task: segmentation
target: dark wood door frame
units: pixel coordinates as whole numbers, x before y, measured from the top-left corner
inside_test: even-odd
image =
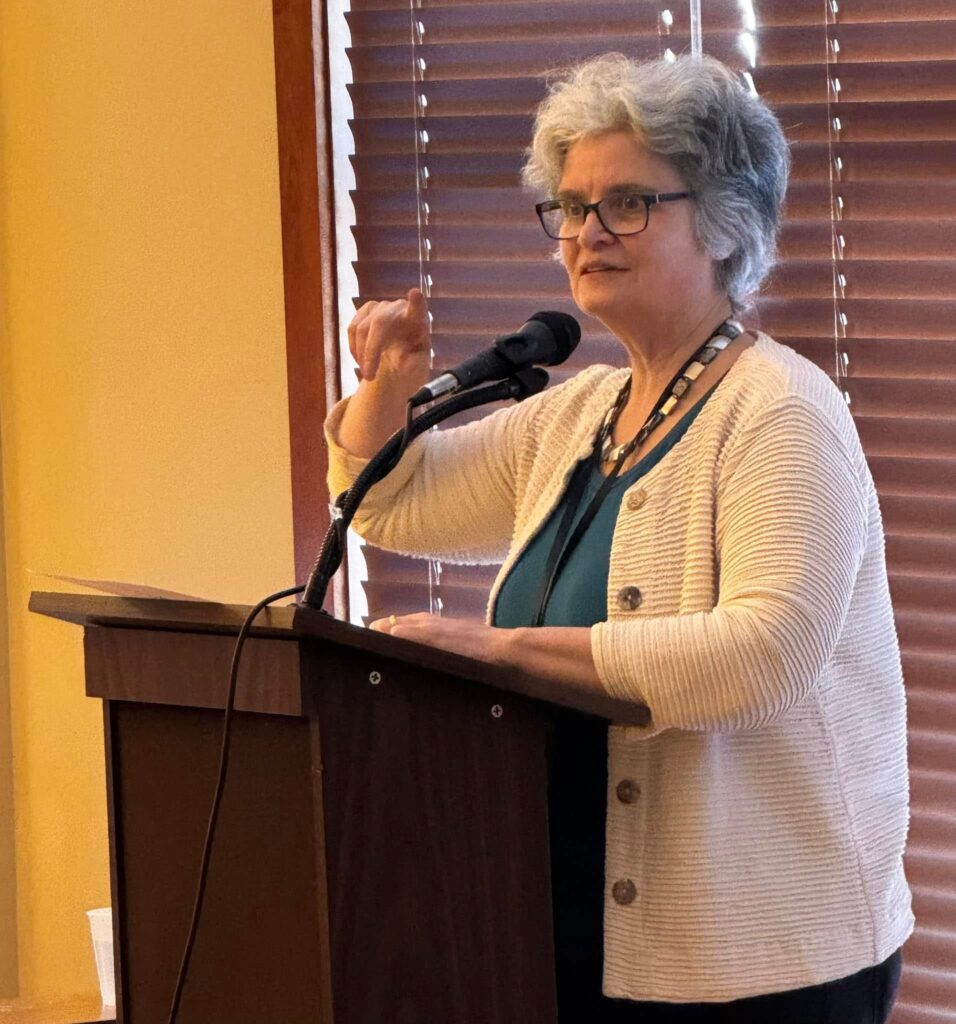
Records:
[[[273,17],[289,411],[295,571],[298,583],[304,582],[329,523],[326,483],[327,457],[321,428],[328,409],[338,392],[338,322],[335,291],[336,263],[327,29],[324,0],[273,0]],[[339,616],[345,614],[345,591],[340,584],[334,597]]]

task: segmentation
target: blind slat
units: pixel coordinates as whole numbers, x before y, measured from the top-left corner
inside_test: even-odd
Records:
[[[839,112],[843,126],[838,147],[859,143],[888,142],[895,146],[907,143],[931,144],[956,141],[956,100],[929,103],[907,104],[841,104]],[[428,156],[454,153],[519,152],[533,129],[530,113],[479,114],[466,110],[460,117],[436,113],[428,117]],[[367,154],[383,156],[402,155],[415,152],[414,122],[411,117],[373,117],[355,121],[353,127],[356,143]],[[823,143],[828,137],[827,109],[821,104],[786,107],[780,112],[794,142]],[[473,99],[476,107],[482,102],[477,94]]]
[[[952,182],[952,170],[956,163],[956,143],[949,141],[930,142],[870,143],[843,142],[838,148],[843,164],[842,181],[867,181]],[[429,151],[427,162],[433,187],[515,188],[519,182],[522,157],[519,152],[483,152],[479,162],[473,153],[446,153]],[[414,153],[410,151],[383,159],[381,154],[360,154],[352,159],[357,188],[406,188],[415,186],[416,165]],[[795,143],[792,148],[792,181],[828,182],[829,150],[824,143]]]
[[[956,576],[944,577],[922,577],[901,575],[890,572],[890,588],[893,596],[894,608],[905,612],[912,611],[918,612],[922,607],[934,607],[938,613],[948,616],[956,623]],[[945,528],[941,529],[938,520],[928,522],[929,529],[934,529],[939,533],[946,533]],[[911,507],[916,505],[917,515],[923,502],[912,501],[908,503]],[[956,732],[950,739],[956,750]],[[956,509],[956,501],[949,501],[950,509]],[[951,763],[956,764],[956,755]],[[950,528],[954,521],[950,520]]]
[[[908,723],[912,729],[926,732],[943,731],[950,737],[956,736],[956,692],[952,692],[952,687],[946,687],[936,692],[923,688],[912,688],[907,695],[907,709]],[[946,815],[956,828],[956,812]],[[956,841],[952,845],[956,851]]]
[[[940,654],[923,654],[904,652],[902,656],[904,676],[913,676],[915,681],[907,687],[907,692],[925,690],[929,692],[948,692],[956,696],[956,655],[951,652]],[[930,806],[933,794],[940,795],[941,780],[951,777],[932,774],[921,782],[914,777],[911,781],[911,786],[922,785],[921,806]],[[944,800],[943,806],[956,813],[956,768],[951,772],[952,800]]]
[[[956,772],[949,766],[933,768],[922,768],[911,764],[910,781],[913,801],[923,808],[946,813],[956,806]],[[952,891],[956,892],[956,886]]]
[[[924,340],[909,338],[869,338],[857,335],[848,341],[847,347],[851,352],[851,373],[853,377],[936,378],[951,379],[956,376],[956,347],[947,340]],[[831,331],[829,337],[812,338],[788,337],[787,344],[799,350],[812,352],[815,361],[824,366],[826,372],[833,372],[833,340]]]
[[[532,251],[541,233],[532,225],[527,230],[527,246],[521,257],[495,260],[495,252],[501,250],[492,237],[487,240],[487,249],[477,245],[469,252],[466,239],[450,235],[447,245],[441,228],[430,235],[432,250],[430,264],[433,275],[440,270],[442,295],[471,294],[476,286],[487,287],[488,294],[562,296],[567,292],[567,277],[562,267],[548,264],[548,253],[538,240],[538,253]],[[846,261],[842,268],[847,281],[844,291],[847,301],[873,300],[944,301],[956,299],[956,251],[953,259],[919,263],[919,257],[911,254],[908,261],[871,259]],[[410,230],[406,236],[373,230],[356,232],[357,241],[369,251],[369,260],[363,264],[360,285],[363,294],[401,294],[405,285],[417,277],[417,261],[412,261],[417,242]],[[792,259],[777,268],[768,286],[768,295],[776,299],[830,299],[834,288],[830,261]],[[476,257],[465,261],[454,257],[466,255]],[[447,252],[454,243],[458,251]]]
[[[864,448],[868,455],[888,455],[894,457],[956,459],[956,433],[950,420],[934,420],[898,418],[881,418],[856,415],[855,420]]]
[[[533,4],[422,6],[414,16],[426,28],[418,49],[430,67],[430,56],[441,46],[467,44],[486,47],[499,62],[523,45],[529,58],[513,65],[533,74],[552,69],[565,44],[585,48],[586,52],[608,52],[616,47],[632,54],[633,49],[656,56],[668,45],[677,54],[689,44],[688,5],[671,5],[674,24],[669,34],[658,31],[658,10],[650,5],[599,2],[583,5],[572,3],[559,5],[560,17],[555,18],[556,8]],[[930,19],[904,22],[838,23],[831,32],[840,40],[841,59],[852,62],[877,60],[908,61],[946,60],[956,58],[956,20]],[[755,32],[760,66],[822,62],[826,57],[819,24],[771,25],[763,21]],[[411,24],[407,9],[391,11],[351,11],[345,16],[353,39],[362,38],[363,50],[410,44]],[[738,40],[744,25],[740,17],[721,26],[707,25],[708,52],[721,59],[741,60]],[[536,66],[539,59],[549,61],[542,67]]]
[[[946,460],[896,458],[884,456],[872,456],[868,462],[878,489],[882,494],[910,494],[956,498],[956,466]],[[915,571],[917,566],[924,570],[943,574],[956,575],[956,536],[943,542],[935,541],[922,552],[922,561],[918,548],[894,547],[894,566],[905,571]],[[940,542],[946,558],[940,562]]]
[[[950,0],[854,0],[853,5],[846,5],[840,12],[840,24],[861,23],[910,22],[936,20],[952,20],[954,16]],[[814,26],[820,23],[820,7],[809,3],[794,4],[791,0],[761,0],[759,10],[760,26],[804,25]],[[702,9],[708,26],[725,29],[740,25],[741,9],[737,0],[703,0]],[[351,0],[352,11],[408,11],[407,0]],[[442,0],[429,3],[429,9],[443,9],[463,6],[474,7],[492,7],[507,6],[500,0]],[[554,21],[560,20],[565,5],[570,5],[575,0],[538,0],[538,5],[547,5],[555,14]],[[633,7],[633,0],[616,0],[620,6]],[[680,9],[671,12],[678,18],[684,17],[684,12]],[[520,6],[528,6],[528,0],[520,0]]]
[[[850,63],[842,60],[836,69],[841,84],[840,105],[865,102],[918,102],[956,99],[956,61],[939,61],[932,64],[887,62]],[[529,111],[544,92],[541,79],[517,69],[508,77],[445,78],[437,76],[437,67],[427,77],[423,87],[427,94],[431,110],[439,114],[453,108],[464,114],[470,111]],[[827,71],[822,64],[759,66],[751,71],[757,92],[776,107],[804,104],[825,104],[827,97]],[[357,118],[380,116],[408,116],[412,92],[407,81],[358,81],[348,86]],[[487,107],[479,106],[482,94],[486,95]]]
[[[931,1006],[956,1006],[956,983],[951,972],[942,969],[908,963],[900,989],[900,996],[893,1017],[894,1024],[922,1024],[903,1010],[902,1015],[898,1008],[910,1001],[925,1005],[929,1004],[930,1009],[921,1012],[932,1014],[930,1018],[936,1024],[940,1024],[941,1019]],[[914,900],[914,907],[919,920],[926,923],[928,927],[940,927],[947,921],[956,920],[956,911],[946,898],[947,893],[936,890]]]
[[[901,534],[923,533],[950,536],[956,531],[956,499],[937,496],[901,495],[891,493],[881,495],[881,505],[886,529]],[[900,588],[901,599],[909,599],[912,592],[909,588]],[[952,432],[956,423],[950,419],[949,428]]]
[[[883,63],[842,64],[836,69],[841,85],[838,111],[851,113],[861,105],[886,102],[894,105],[956,100],[956,60],[930,73],[924,65]],[[465,116],[485,114],[532,113],[544,90],[540,77],[521,75],[517,68],[513,77],[454,78],[428,77],[421,86],[428,98],[429,116]],[[827,74],[820,64],[768,68],[754,68],[752,74],[757,92],[786,118],[802,107],[827,107]],[[356,119],[410,117],[413,112],[412,90],[406,81],[355,82],[348,87]]]
[[[847,346],[851,352],[851,379],[890,377],[896,379],[953,379],[956,375],[956,353],[953,346],[945,341],[895,338],[876,339],[863,337],[848,339]],[[620,343],[595,320],[578,315],[584,324],[581,348],[584,361],[624,366],[624,355]],[[490,338],[485,332],[465,330],[459,333],[437,331],[432,335],[436,348],[448,353],[447,365],[453,365],[490,342]],[[808,355],[826,372],[832,374],[834,363],[834,343],[831,335],[814,338],[794,336],[787,337],[786,344]],[[759,317],[749,315],[747,319],[759,327]]]
[[[956,221],[956,183],[941,182],[928,189],[924,184],[862,181],[842,182],[837,189],[844,202],[844,219],[853,230],[860,221],[909,223],[915,219],[929,221]],[[446,188],[430,186],[428,197],[432,212],[429,227],[437,229],[446,225],[471,226],[484,225],[497,227],[516,218],[533,218],[532,207],[535,198],[517,185],[510,188]],[[369,189],[353,192],[356,224],[377,229],[400,225],[412,226],[417,223],[415,197],[408,189]],[[807,221],[823,222],[828,229],[830,220],[830,190],[828,181],[794,183],[788,194],[787,215],[791,224]]]
[[[547,17],[553,31],[543,31],[536,19],[514,19],[513,23],[491,17],[464,19],[452,17],[453,8],[422,9],[417,16],[426,29],[423,43],[415,49],[426,63],[426,81],[444,78],[486,78],[546,75],[556,67],[615,50],[640,58],[658,58],[666,46],[678,54],[689,50],[689,34],[675,31],[665,38],[642,30],[644,24],[625,8],[613,4],[617,16],[612,25],[575,16],[573,29],[563,27],[568,23]],[[956,21],[926,21],[888,24],[840,24],[835,32],[841,46],[840,60],[850,63],[920,63],[956,60]],[[351,47],[348,52],[356,81],[408,81],[411,64],[410,23],[407,14],[361,14],[352,12],[349,21],[353,39],[361,35],[363,21],[380,19],[375,44]],[[756,34],[758,67],[823,64],[827,58],[826,41],[818,25],[791,27],[762,27]],[[745,67],[739,41],[739,28],[732,31],[708,33],[708,53],[732,66]],[[570,12],[591,12],[592,6],[574,6]],[[503,5],[499,10],[506,15],[515,5]]]

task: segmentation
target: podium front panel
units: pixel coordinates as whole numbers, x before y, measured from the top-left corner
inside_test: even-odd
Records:
[[[528,699],[368,653],[302,643],[303,672],[316,712],[321,746],[333,978],[336,1024],[374,1024],[385,1021],[409,1024],[555,1024],[554,967],[548,844],[545,727],[541,706]]]

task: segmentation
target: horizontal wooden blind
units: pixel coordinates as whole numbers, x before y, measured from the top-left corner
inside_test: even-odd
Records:
[[[793,170],[778,267],[755,311],[747,319],[820,365],[847,395],[880,493],[892,590],[910,702],[913,817],[907,862],[920,924],[906,951],[907,966],[894,1024],[956,1021],[956,327],[956,0],[761,0],[752,7],[743,0],[701,0],[704,51],[749,74],[755,89],[777,112],[792,144]],[[558,66],[615,49],[641,59],[689,52],[691,27],[687,2],[505,3],[476,0],[425,0],[411,11],[403,0],[354,0],[350,14],[356,223],[358,300],[395,297],[429,274],[436,368],[452,365],[541,308],[575,312],[564,276],[518,182],[535,106],[544,94],[543,74]],[[495,568],[426,565],[366,547],[370,615],[427,609],[439,599],[444,614],[481,617]],[[623,364],[622,351],[599,323],[583,317],[584,339],[570,363],[551,375],[556,382],[596,361]]]
[[[956,4],[925,3],[897,5],[841,3],[827,30],[829,158],[833,270],[830,334],[835,310],[839,382],[848,397],[879,492],[884,516],[889,573],[909,699],[912,821],[906,861],[918,925],[906,949],[906,968],[893,1021],[900,1024],[956,1020],[956,598],[956,226],[951,158],[956,131]],[[788,314],[799,309],[814,325],[827,320],[804,276],[828,261],[802,252],[797,263],[786,262],[775,277],[772,302]],[[818,326],[786,341],[798,347],[821,343]],[[765,313],[771,331],[776,310]]]

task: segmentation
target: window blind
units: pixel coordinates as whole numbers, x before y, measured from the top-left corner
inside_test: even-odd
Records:
[[[919,926],[910,944],[894,1024],[956,1020],[956,332],[956,0],[710,0],[673,2],[509,3],[469,0],[354,0],[347,16],[350,45],[357,301],[397,297],[421,281],[429,296],[436,372],[454,364],[540,309],[562,309],[581,318],[585,337],[569,363],[551,373],[555,383],[595,361],[623,365],[622,351],[601,325],[577,312],[519,179],[535,106],[544,94],[543,75],[555,67],[613,50],[643,59],[690,52],[696,9],[704,51],[731,65],[777,112],[792,144],[793,168],[778,267],[756,307],[743,318],[811,359],[831,375],[850,405],[880,494],[891,585],[909,699],[913,813],[907,864]],[[365,546],[369,616],[433,609],[449,615],[482,617],[495,567],[465,567],[406,559]]]

